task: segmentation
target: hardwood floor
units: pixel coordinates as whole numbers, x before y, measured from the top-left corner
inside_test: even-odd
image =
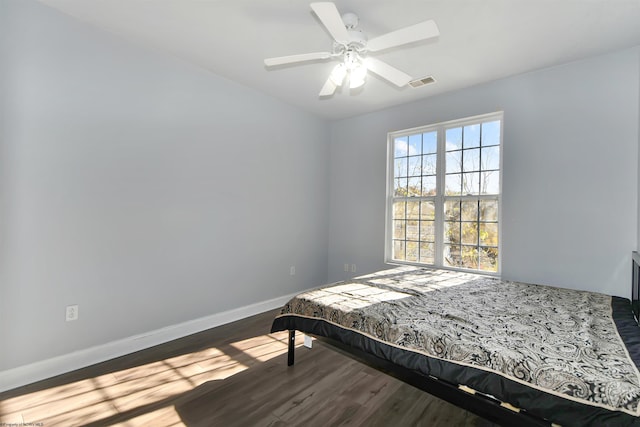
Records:
[[[0,425],[36,423],[45,426],[97,426],[110,425],[133,426],[381,426],[466,426],[489,427],[493,424],[355,361],[314,340],[313,349],[298,348],[294,367],[286,366],[287,333],[268,334],[275,310],[129,355],[0,394]],[[302,346],[302,336],[298,333],[297,345]]]

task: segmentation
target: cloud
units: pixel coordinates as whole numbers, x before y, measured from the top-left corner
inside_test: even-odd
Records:
[[[398,138],[394,140],[395,146],[395,153],[396,157],[419,155],[420,153],[414,147],[410,146],[406,140]]]

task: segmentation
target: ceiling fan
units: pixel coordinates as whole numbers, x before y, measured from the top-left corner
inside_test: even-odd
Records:
[[[361,30],[357,28],[359,20],[355,13],[346,13],[341,16],[333,2],[316,2],[309,5],[334,39],[332,51],[317,52],[270,58],[265,59],[264,63],[268,67],[316,60],[337,59],[341,61],[333,70],[319,93],[320,97],[330,96],[348,79],[350,88],[354,89],[363,85],[368,70],[400,87],[404,86],[412,80],[411,76],[396,68],[384,62],[366,54],[370,52],[377,52],[406,44],[439,36],[439,29],[433,20],[429,20],[394,31],[388,33],[369,40]]]

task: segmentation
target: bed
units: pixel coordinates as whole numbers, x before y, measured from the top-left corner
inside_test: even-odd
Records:
[[[640,328],[637,323],[639,304],[640,255],[633,252],[632,300],[597,293],[515,282],[470,273],[406,266],[381,271],[299,294],[286,304],[273,322],[272,332],[289,330],[288,364],[293,366],[295,331],[314,336],[355,358],[434,395],[501,425],[538,426],[640,426]]]

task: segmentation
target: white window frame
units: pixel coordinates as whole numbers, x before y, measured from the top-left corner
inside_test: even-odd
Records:
[[[389,132],[387,136],[387,178],[385,224],[385,263],[395,265],[415,265],[469,272],[494,276],[500,276],[502,269],[502,199],[503,177],[503,151],[504,115],[503,111],[491,113],[402,130]],[[445,185],[446,133],[447,129],[496,120],[500,121],[499,175],[498,210],[498,264],[496,272],[445,265],[443,260],[444,238],[444,206],[446,200],[467,200],[496,199],[496,195],[476,195],[444,196]],[[394,142],[396,138],[427,132],[437,131],[437,143],[436,196],[428,196],[414,197],[410,200],[435,200],[435,260],[434,264],[397,260],[393,259],[393,226],[394,178]]]

